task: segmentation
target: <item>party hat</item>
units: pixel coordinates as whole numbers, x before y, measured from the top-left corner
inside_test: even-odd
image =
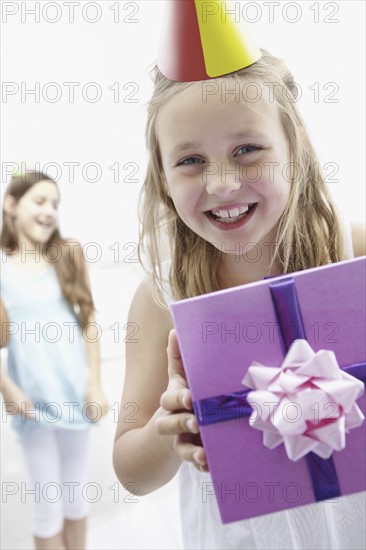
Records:
[[[170,80],[184,82],[202,80],[219,77],[247,67],[261,58],[261,53],[243,22],[238,23],[228,11],[224,2],[220,0],[167,0],[166,12],[157,64],[161,72]]]

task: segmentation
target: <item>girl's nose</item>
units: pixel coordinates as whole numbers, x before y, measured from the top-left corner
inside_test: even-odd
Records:
[[[238,162],[234,165],[223,162],[221,164],[213,163],[209,163],[205,168],[203,175],[204,182],[206,185],[206,190],[208,194],[214,194],[223,198],[227,197],[232,192],[239,189],[242,184],[240,180],[240,166]]]
[[[43,209],[44,214],[50,217],[55,218],[57,214],[57,212],[53,204],[49,203],[45,203],[44,206],[44,211]]]

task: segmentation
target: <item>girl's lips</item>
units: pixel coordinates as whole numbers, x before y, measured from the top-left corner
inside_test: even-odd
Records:
[[[221,230],[227,231],[237,229],[243,226],[249,222],[255,211],[258,203],[255,203],[238,221],[234,222],[225,223],[216,218],[209,212],[205,212],[206,216],[212,224]]]
[[[53,228],[53,225],[51,224],[44,223],[40,222],[36,222],[38,226],[42,227],[44,229],[48,230]]]

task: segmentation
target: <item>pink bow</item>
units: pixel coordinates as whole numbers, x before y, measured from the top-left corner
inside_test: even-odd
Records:
[[[333,451],[344,449],[346,444],[345,437],[346,432],[361,425],[365,418],[355,401],[364,393],[364,384],[360,381],[340,369],[333,351],[321,350],[315,353],[306,340],[299,339],[292,344],[280,368],[267,367],[253,361],[241,383],[255,390],[248,394],[247,400],[254,410],[250,417],[249,422],[252,427],[263,431],[263,444],[271,450],[283,443],[289,460],[297,461],[311,451],[325,459],[330,457]]]

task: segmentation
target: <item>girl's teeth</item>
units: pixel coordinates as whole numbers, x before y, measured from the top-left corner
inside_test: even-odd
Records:
[[[249,207],[248,206],[248,205],[244,206],[240,206],[239,209],[239,214],[242,214],[247,211]]]
[[[243,215],[247,213],[249,209],[252,205],[244,205],[246,206],[241,206],[234,208],[230,210],[211,210],[211,213],[215,216],[217,220],[223,223],[229,224],[238,221],[244,217]]]
[[[246,205],[245,206],[241,206],[228,210],[211,210],[211,211],[214,215],[218,216],[223,219],[235,218],[240,215],[245,213],[248,209],[249,207],[250,206]]]

